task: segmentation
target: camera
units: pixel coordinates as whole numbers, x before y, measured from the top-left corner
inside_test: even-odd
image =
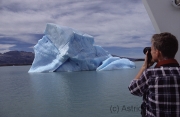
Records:
[[[151,53],[151,47],[145,47],[143,51],[143,52],[145,55],[148,50],[147,58],[148,57],[147,63],[149,63],[147,64],[151,63],[152,56]]]

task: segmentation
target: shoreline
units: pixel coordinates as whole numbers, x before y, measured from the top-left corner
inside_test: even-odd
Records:
[[[33,64],[2,64],[4,65],[0,65],[0,67],[11,66],[28,66]],[[139,59],[131,58],[126,58],[128,59],[134,62],[144,61],[144,59]],[[121,58],[125,58],[127,57],[119,57]]]
[[[11,66],[28,66],[33,64],[7,64],[5,65],[0,65],[0,67]]]

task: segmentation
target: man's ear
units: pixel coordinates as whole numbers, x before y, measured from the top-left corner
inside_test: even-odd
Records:
[[[158,53],[156,53],[159,59],[160,57],[160,59],[163,58],[162,52],[158,50],[155,51]]]

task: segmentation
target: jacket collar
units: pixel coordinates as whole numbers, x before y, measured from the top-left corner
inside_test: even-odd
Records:
[[[166,67],[164,66],[171,67],[179,67],[179,63],[174,59],[166,59],[168,60],[163,60],[159,62],[155,65],[155,68],[158,68],[162,66]]]

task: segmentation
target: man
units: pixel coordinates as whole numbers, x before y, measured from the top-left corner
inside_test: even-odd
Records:
[[[142,66],[135,78],[128,87],[130,91],[133,95],[142,96],[143,96],[143,102],[141,106],[141,113],[143,117],[180,117],[180,67],[178,63],[174,58],[176,53],[178,50],[178,42],[175,36],[170,33],[165,32],[165,33],[156,34],[152,36],[151,44],[151,52],[152,58],[151,63],[147,63],[148,60],[147,51],[145,61]],[[157,63],[154,68],[148,68],[156,62]]]

